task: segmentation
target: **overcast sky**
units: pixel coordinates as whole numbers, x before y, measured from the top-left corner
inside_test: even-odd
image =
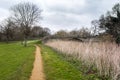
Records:
[[[41,22],[41,26],[50,28],[52,31],[56,31],[60,29],[69,30],[82,28],[80,27],[91,27],[91,21],[95,19],[98,19],[102,13],[103,14],[104,14],[113,7],[114,4],[119,2],[119,0],[0,0],[0,21],[1,21],[7,17],[9,16],[9,8],[12,6],[21,2],[31,2],[35,4],[42,9],[43,9],[42,16],[43,16],[43,20]]]

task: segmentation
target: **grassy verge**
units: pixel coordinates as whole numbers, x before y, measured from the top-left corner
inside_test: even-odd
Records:
[[[81,74],[84,75],[86,78],[86,80],[111,80],[103,76],[99,76],[97,69],[93,66],[89,67],[90,66],[86,65],[86,63],[81,62],[83,61],[78,60],[74,57],[71,55],[66,55],[59,52],[57,53],[61,53],[59,55],[63,57],[63,59],[70,63],[71,64],[78,70],[83,73]]]
[[[56,52],[50,48],[43,45],[41,46],[42,48],[42,53],[44,64],[44,68],[46,76],[46,80],[86,80],[86,79],[82,74],[81,72],[77,70],[74,66],[65,60],[62,58],[64,57],[62,57],[58,54],[56,54]]]
[[[33,65],[34,58],[34,54],[35,46],[34,48],[33,44],[29,44],[29,46],[28,47],[24,47],[18,42],[14,42],[16,43],[12,43],[6,44],[4,43],[0,43],[0,80],[29,80],[29,76],[30,77]]]
[[[72,58],[72,56],[69,56],[69,57],[62,54],[59,54],[59,52],[57,52],[49,47],[42,45],[41,44],[42,49],[42,53],[44,64],[44,68],[46,76],[46,80],[103,80],[99,78],[98,78],[97,74],[86,74],[84,73],[85,69],[85,68],[79,61]]]

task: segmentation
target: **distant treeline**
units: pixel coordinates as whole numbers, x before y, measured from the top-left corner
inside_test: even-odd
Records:
[[[119,46],[120,42],[120,4],[118,3],[114,5],[111,11],[109,11],[104,15],[103,15],[97,20],[93,20],[92,23],[94,25],[95,29],[99,29],[96,31],[100,31],[98,32],[103,31],[105,32],[103,33],[106,33],[112,36],[112,39],[113,37],[115,41]]]
[[[7,18],[1,22],[0,27],[0,41],[6,41],[8,43],[9,41],[18,40],[22,40],[25,47],[26,45],[27,47],[27,40],[30,39],[38,38],[50,35],[50,30],[47,28],[43,28],[39,26],[35,26],[37,22],[38,23],[39,22],[42,17],[41,18],[42,9],[40,8],[36,5],[32,3],[27,2],[25,3],[20,3],[15,5],[10,8],[11,15]]]
[[[98,20],[94,20],[91,22],[92,26],[90,29],[84,28],[83,28],[79,30],[75,30],[68,32],[65,31],[67,30],[61,30],[55,33],[54,35],[58,37],[58,36],[61,37],[87,37],[85,38],[89,37],[87,38],[91,37],[95,37],[95,35],[98,39],[98,37],[102,39],[107,39],[105,40],[112,41],[110,40],[115,41],[119,46],[120,42],[120,4],[118,3],[114,5],[111,11],[108,11],[106,14],[101,16]]]
[[[24,37],[22,31],[21,33],[22,29],[22,28],[18,26],[17,27],[14,23],[10,22],[8,24],[4,26],[0,26],[0,41],[6,41],[4,42],[13,41],[24,40]],[[38,39],[42,38],[46,36],[49,36],[50,34],[50,29],[49,28],[45,28],[38,26],[35,26],[31,27],[28,31],[29,34],[28,39]]]
[[[41,19],[41,15],[42,9],[39,8],[35,5],[31,3],[21,3],[11,7],[10,11],[11,10],[13,14],[3,22],[0,25],[0,41],[5,41],[7,42],[13,40],[24,40],[26,44],[26,40],[28,39],[31,39],[45,37],[51,35],[50,33],[50,29],[46,28],[43,28],[39,26],[32,26],[36,24],[33,24],[40,20]],[[64,37],[70,37],[77,38],[82,37],[86,38],[95,37],[101,37],[101,39],[105,38],[106,40],[111,41],[111,39],[115,41],[118,45],[120,42],[120,4],[118,3],[119,4],[115,4],[111,11],[108,11],[107,14],[101,16],[98,20],[94,20],[91,22],[92,26],[90,29],[86,28],[82,28],[78,30],[73,30],[68,32],[65,30],[60,30],[53,34],[52,35],[52,36],[61,38]]]

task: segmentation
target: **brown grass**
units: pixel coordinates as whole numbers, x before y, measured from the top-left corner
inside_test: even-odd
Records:
[[[58,51],[65,53],[65,54],[74,56],[75,58],[80,60],[86,64],[86,65],[90,67],[90,66],[94,66],[98,71],[100,76],[108,76],[113,80],[119,80],[120,78],[120,46],[119,48],[116,44],[112,43],[95,43],[91,42],[87,43],[83,43],[71,41],[65,41],[57,40],[55,41],[51,41],[46,43],[46,45],[47,45],[57,50]]]

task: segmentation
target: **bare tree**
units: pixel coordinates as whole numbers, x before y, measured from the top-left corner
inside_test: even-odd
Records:
[[[79,35],[79,37],[89,38],[91,35],[90,30],[87,28],[83,28],[85,27],[82,28],[78,31]]]
[[[34,37],[40,38],[43,31],[43,28],[39,26],[36,26],[32,27],[31,33],[31,37],[36,38]]]
[[[91,22],[92,26],[93,32],[92,32],[94,36],[98,34],[99,34],[99,21],[98,20],[94,20]]]
[[[3,26],[0,25],[0,41],[2,41],[3,35]]]
[[[43,27],[42,37],[47,36],[49,36],[51,31],[50,30],[49,28],[45,27],[44,29]]]
[[[24,46],[27,46],[27,40],[30,34],[31,28],[31,26],[35,24],[35,23],[39,21],[40,18],[41,20],[41,12],[43,11],[34,4],[27,2],[29,3],[20,3],[12,7],[11,8],[12,14],[12,18],[15,22],[17,24],[21,27],[21,31],[23,35],[24,39]]]
[[[72,37],[79,37],[79,31],[77,30],[73,30],[69,32],[69,36]]]
[[[57,31],[54,35],[57,37],[67,37],[68,35],[68,33],[64,30],[61,30]]]
[[[12,40],[14,36],[14,25],[15,27],[14,22],[12,22],[10,18],[7,19],[5,19],[2,25],[2,32],[4,36],[5,39],[4,39],[8,44],[8,41]]]

